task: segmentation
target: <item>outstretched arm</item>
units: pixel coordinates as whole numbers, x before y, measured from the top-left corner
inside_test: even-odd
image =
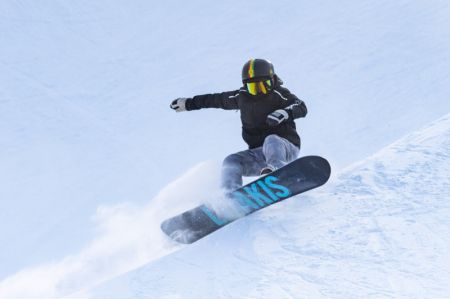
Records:
[[[198,110],[204,108],[219,108],[227,110],[235,110],[239,109],[238,103],[237,99],[239,95],[239,89],[234,91],[225,92],[221,93],[209,94],[195,96],[192,98],[180,98],[173,101],[170,107],[178,112],[185,111]]]
[[[234,110],[239,109],[237,99],[239,95],[239,90],[232,91],[212,94],[199,95],[187,100],[186,103],[186,110],[196,110],[204,108],[219,108],[227,110]]]

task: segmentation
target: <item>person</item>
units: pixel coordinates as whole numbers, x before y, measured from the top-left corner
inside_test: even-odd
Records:
[[[237,90],[219,93],[200,95],[189,98],[177,98],[171,102],[170,107],[177,112],[198,110],[205,108],[219,108],[227,110],[239,110],[242,124],[242,136],[249,148],[245,150],[227,156],[223,161],[221,177],[221,185],[226,195],[243,185],[242,176],[254,176],[267,174],[283,166],[297,158],[300,150],[301,141],[296,129],[295,119],[307,116],[307,108],[305,103],[283,86],[283,81],[275,74],[273,64],[265,59],[251,59],[243,65],[242,74],[243,87]]]

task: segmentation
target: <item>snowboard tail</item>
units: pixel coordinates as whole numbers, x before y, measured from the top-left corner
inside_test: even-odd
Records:
[[[326,159],[318,156],[306,156],[298,159],[273,172],[254,181],[232,192],[224,206],[218,209],[207,204],[203,204],[174,217],[168,219],[162,222],[161,227],[162,231],[175,241],[187,244],[192,243],[208,235],[233,221],[257,211],[278,202],[320,186],[326,183],[330,177],[331,169],[330,165]]]

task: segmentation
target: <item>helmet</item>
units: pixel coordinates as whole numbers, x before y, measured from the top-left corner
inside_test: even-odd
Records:
[[[243,66],[242,73],[242,80],[244,84],[250,80],[259,79],[273,79],[274,75],[275,75],[274,68],[271,62],[267,60],[263,59],[251,59]]]
[[[267,60],[263,59],[250,59],[244,66],[242,72],[242,80],[249,94],[253,96],[256,96],[260,94],[269,94],[274,88],[275,78],[274,68],[271,62]]]

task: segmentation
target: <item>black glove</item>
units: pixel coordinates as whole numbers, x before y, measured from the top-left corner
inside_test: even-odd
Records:
[[[187,111],[186,108],[186,102],[187,98],[178,98],[171,102],[170,108],[174,109],[176,112],[180,112]]]
[[[270,126],[276,126],[278,125],[289,118],[289,116],[288,112],[282,109],[280,109],[273,112],[267,116],[266,123]]]

